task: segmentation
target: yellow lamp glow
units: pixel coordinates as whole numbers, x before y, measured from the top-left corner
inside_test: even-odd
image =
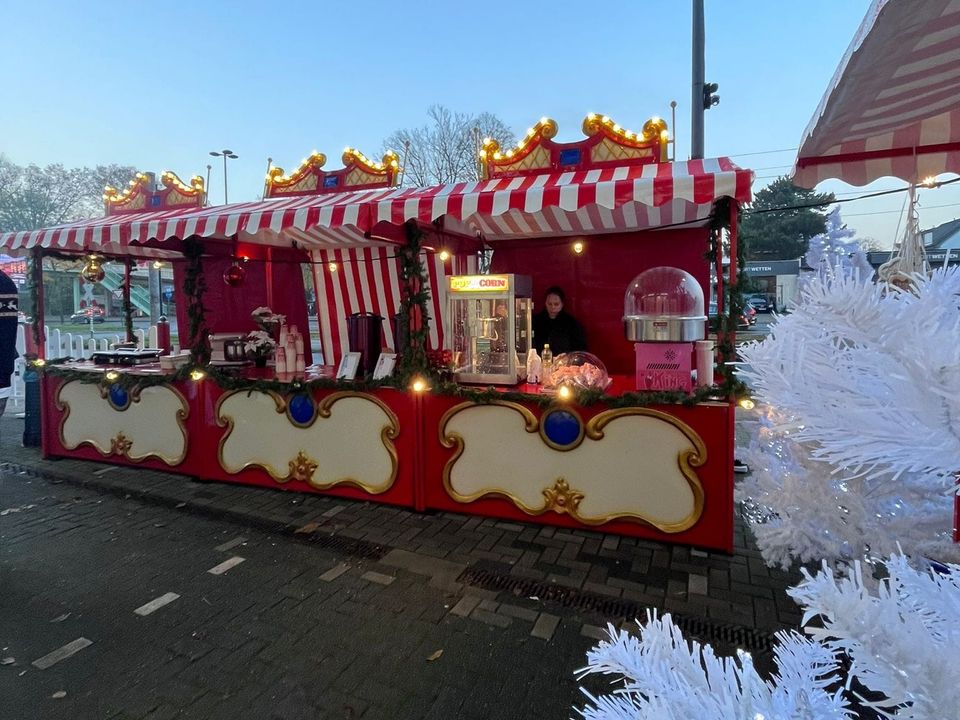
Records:
[[[932,187],[936,184],[936,176],[928,176],[923,179],[922,182],[923,186]]]
[[[153,261],[153,268],[158,270],[162,268],[162,262],[158,260]]]
[[[45,359],[39,358],[35,360],[33,364],[40,367],[44,366],[46,363]]]
[[[444,249],[439,252],[439,256],[441,260],[441,261],[446,262],[450,257],[450,253],[446,250]]]
[[[750,398],[744,397],[739,402],[740,407],[747,410],[752,410],[755,406],[755,402]]]
[[[336,262],[329,262],[328,265],[328,270],[331,272],[336,272],[338,268],[338,266]]]
[[[561,384],[557,391],[557,395],[559,399],[564,400],[569,400],[572,396],[573,393],[569,387]]]
[[[425,391],[428,387],[427,382],[423,378],[417,377],[419,378],[415,378],[411,384],[411,388],[414,392],[421,393]]]
[[[190,374],[191,380],[195,381],[199,381],[203,379],[206,375],[205,371],[199,370],[193,370]]]
[[[578,241],[573,244],[573,250],[575,254],[582,254],[584,250],[584,242]]]
[[[115,371],[111,370],[111,371],[106,372],[105,376],[107,380],[111,380],[111,381],[115,380],[119,377],[119,373]]]

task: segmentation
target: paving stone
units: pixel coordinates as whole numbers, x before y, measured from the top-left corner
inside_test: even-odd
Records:
[[[481,600],[478,596],[466,595],[458,601],[458,603],[450,610],[450,614],[466,617],[478,606]]]
[[[531,622],[535,622],[540,614],[536,611],[504,603],[499,606],[497,612],[512,617]]]
[[[690,574],[688,578],[688,593],[691,594],[705,595],[707,593],[708,585],[708,580],[706,576],[700,575],[694,575]]]
[[[471,613],[470,617],[478,620],[487,624],[503,628],[509,627],[512,621],[510,617],[502,615],[486,610],[477,608]]]
[[[560,617],[546,613],[541,613],[537,619],[530,633],[531,636],[547,641],[551,640],[560,621]]]
[[[387,586],[394,582],[396,578],[392,576],[372,571],[367,571],[361,575],[361,578],[377,584]]]
[[[341,563],[322,574],[319,579],[325,582],[330,582],[336,579],[345,573],[350,569],[349,565]]]
[[[583,624],[580,631],[580,635],[600,641],[605,641],[609,640],[609,632],[604,628],[589,624]]]

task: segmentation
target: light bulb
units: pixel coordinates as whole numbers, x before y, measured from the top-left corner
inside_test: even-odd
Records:
[[[750,410],[755,407],[755,402],[751,398],[745,397],[740,400],[739,404],[743,409]]]
[[[337,263],[335,262],[329,262],[328,265],[328,270],[331,272],[336,272],[338,268]]]
[[[199,381],[203,379],[206,375],[205,371],[199,370],[193,370],[190,374],[191,380],[195,381]]]
[[[115,380],[119,377],[119,373],[115,371],[111,370],[111,371],[106,372],[105,376],[107,380]]]
[[[411,383],[411,388],[414,392],[421,393],[427,389],[427,385],[426,381],[418,377]]]
[[[584,245],[582,241],[578,241],[573,244],[573,250],[575,254],[582,254],[584,249]]]
[[[450,257],[450,253],[446,250],[444,249],[439,252],[439,256],[441,260],[441,261],[446,262]]]

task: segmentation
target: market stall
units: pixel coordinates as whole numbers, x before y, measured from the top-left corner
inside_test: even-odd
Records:
[[[752,174],[723,159],[667,163],[665,124],[655,119],[636,134],[593,114],[584,121],[585,140],[558,144],[553,121],[540,121],[517,148],[502,153],[491,143],[483,148],[484,180],[432,188],[395,188],[398,160],[390,154],[377,164],[350,150],[344,155],[344,170],[324,172],[322,156],[312,154],[296,172],[270,171],[265,201],[217,208],[172,209],[148,219],[133,213],[36,233],[0,235],[0,247],[72,249],[84,253],[104,247],[176,256],[182,318],[193,354],[188,362],[125,368],[74,363],[48,367],[44,373],[44,453],[166,468],[186,475],[394,503],[623,533],[728,550],[732,547],[733,383],[715,370],[713,351],[695,346],[707,331],[704,304],[725,245],[736,255],[736,207],[749,199]],[[588,329],[590,355],[570,354],[543,368],[542,384],[526,384],[531,314],[553,283],[569,289],[572,309]],[[284,317],[283,328],[269,327],[276,348],[267,368],[253,367],[238,348],[259,304]],[[312,265],[324,365],[308,362],[300,333],[307,325],[300,262]],[[473,283],[484,291],[511,289],[504,301],[460,294]],[[383,353],[397,362],[393,373],[370,377]],[[492,254],[494,275],[477,275],[474,269]],[[719,338],[727,354],[732,337],[725,326]]]

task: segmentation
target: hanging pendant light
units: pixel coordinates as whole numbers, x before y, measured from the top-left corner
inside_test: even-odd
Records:
[[[85,281],[92,283],[99,283],[105,278],[105,272],[101,263],[100,259],[95,256],[89,256],[87,263],[81,271],[81,275]]]

